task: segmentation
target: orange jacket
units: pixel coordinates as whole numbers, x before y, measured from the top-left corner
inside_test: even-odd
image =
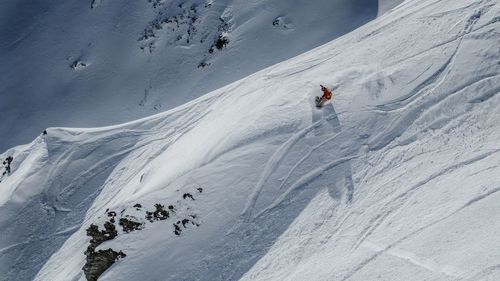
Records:
[[[332,92],[327,88],[322,85],[320,85],[321,87],[322,92],[323,90],[323,95],[322,97],[328,100],[330,100],[332,96]]]

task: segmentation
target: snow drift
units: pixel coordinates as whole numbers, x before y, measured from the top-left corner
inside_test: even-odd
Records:
[[[112,249],[127,254],[102,274],[99,280],[481,280],[500,279],[499,245],[500,147],[500,95],[499,33],[500,5],[495,1],[405,1],[381,17],[338,39],[294,58],[266,69],[162,114],[116,126],[93,129],[51,128],[29,145],[13,148],[1,156],[14,155],[13,172],[1,181],[1,268],[3,280],[29,279],[36,274],[35,280],[84,280],[85,253],[90,241],[86,231],[93,224],[100,228],[112,218],[135,218],[143,227],[129,232],[116,221],[117,236],[99,245],[97,249]],[[312,104],[321,82],[334,88],[334,101],[318,111]],[[147,212],[153,212],[155,204],[173,207],[167,219],[147,219]],[[40,271],[32,271],[50,256]]]

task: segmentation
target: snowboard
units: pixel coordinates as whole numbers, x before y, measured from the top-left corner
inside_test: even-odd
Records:
[[[326,99],[321,98],[323,97],[316,96],[315,99],[315,103],[317,108],[321,108],[326,101]]]

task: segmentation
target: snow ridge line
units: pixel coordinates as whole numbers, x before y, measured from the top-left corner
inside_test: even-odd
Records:
[[[319,127],[324,120],[322,119],[303,129],[297,133],[293,135],[284,143],[278,148],[275,151],[271,157],[266,164],[259,180],[255,186],[253,191],[241,215],[248,220],[251,216],[252,209],[255,205],[258,198],[264,186],[264,185],[271,175],[276,169],[286,155],[290,150],[293,145],[297,143],[300,139],[316,128]]]
[[[369,33],[364,35],[360,37],[359,41],[365,40],[366,38],[375,36],[384,32],[403,20],[409,16],[409,14],[414,13],[415,11],[427,9],[431,8],[434,5],[440,2],[442,0],[436,0],[428,3],[421,1],[418,3],[413,5],[407,4],[408,1],[402,3],[395,8],[394,8],[393,12],[398,10],[402,10],[403,7],[409,11],[400,15],[394,19],[378,27]],[[414,1],[413,4],[418,1]],[[404,7],[408,5],[410,7]],[[418,7],[422,5],[424,7]],[[411,6],[414,9],[410,9]]]
[[[62,186],[54,175],[63,174],[64,169],[66,169],[66,165],[58,166],[51,168],[48,172],[48,177],[44,184],[50,187],[44,192],[45,199],[52,206],[58,209],[57,204],[58,199],[61,193],[66,193],[71,194],[73,189],[79,185],[84,184],[101,172],[114,165],[120,157],[128,153],[134,149],[134,145],[130,144],[126,148],[103,159],[78,175],[66,186]],[[77,147],[81,149],[81,148],[88,145],[88,149],[82,157],[86,157],[101,147],[100,143],[95,144],[89,141],[70,148],[71,149],[64,151],[57,159],[50,161],[54,163],[66,163],[73,158],[79,159]],[[120,132],[119,136],[124,135],[123,138],[130,138],[133,140],[140,137],[140,134],[134,135],[127,135]],[[111,141],[114,135],[109,135],[102,140],[106,143]]]
[[[491,21],[487,24],[480,26],[474,30],[473,26],[478,18],[475,17],[475,15],[481,16],[485,12],[482,10],[479,11],[481,12],[471,15],[467,21],[465,27],[453,37],[429,48],[418,52],[412,55],[396,60],[394,64],[398,64],[402,62],[416,57],[443,46],[458,40],[461,40],[464,36],[468,34],[476,31],[485,26],[492,23]],[[467,9],[473,6],[477,6],[482,3],[475,2],[465,7],[459,8],[461,10]],[[455,27],[464,21],[459,21],[448,31],[451,32],[454,27]],[[488,8],[494,4],[485,7]],[[448,12],[453,12],[452,10]],[[431,17],[433,16],[428,16]]]
[[[161,123],[156,129],[161,131],[165,126],[172,126],[166,132],[158,135],[154,135],[138,140],[126,153],[137,151],[154,143],[162,142],[162,145],[151,154],[148,155],[146,159],[143,159],[141,167],[132,172],[128,176],[123,179],[124,183],[131,181],[134,177],[138,175],[146,165],[167,150],[170,146],[189,132],[205,117],[212,111],[208,110],[201,112],[197,111],[198,106],[195,106],[195,109],[187,110],[185,114],[181,115],[180,121],[172,124],[166,121]],[[121,178],[125,171],[122,170],[113,172],[118,174],[113,174],[113,178],[108,178],[102,186],[103,187],[107,186],[112,179],[117,178]],[[114,198],[118,193],[119,191],[115,189],[115,196],[110,196],[106,203],[108,205],[112,205]],[[142,151],[137,157],[138,158],[142,156],[146,151]],[[178,123],[181,123],[185,125],[181,127]],[[208,99],[209,102],[212,102],[212,99]],[[98,210],[94,210],[94,212],[98,212]],[[124,168],[128,170],[128,167]]]

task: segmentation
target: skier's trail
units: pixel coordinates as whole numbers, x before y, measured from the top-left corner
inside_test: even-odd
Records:
[[[398,253],[393,251],[396,247],[398,245],[405,241],[416,234],[445,220],[453,216],[468,207],[479,202],[484,199],[495,194],[500,191],[500,188],[495,188],[471,199],[453,211],[446,215],[411,232],[390,244],[382,246],[378,245],[374,248],[375,244],[372,242],[365,241],[365,246],[370,249],[374,250],[375,252],[353,268],[342,280],[343,281],[347,280],[355,274],[360,271],[373,261],[378,258],[383,254],[388,254],[405,259],[414,264],[425,268],[430,269],[427,262],[417,257],[400,252]],[[463,272],[455,268],[448,266],[439,270],[431,270],[434,271],[439,272],[449,276],[463,276]],[[470,281],[479,279],[468,279]]]
[[[315,151],[316,152],[330,142],[335,140],[342,135],[339,121],[334,108],[332,104],[327,104],[320,110],[313,109],[312,118],[313,123],[309,126],[304,128],[292,136],[276,150],[267,162],[263,171],[241,215],[247,220],[251,219],[253,210],[266,183],[278,167],[283,159],[297,142],[314,129],[317,134],[318,144],[313,147],[302,157],[297,162],[287,173],[277,190],[280,191],[285,186],[299,166],[307,161]],[[313,180],[326,171],[336,166],[352,159],[352,157],[347,157],[341,153],[335,159],[302,176],[296,181],[282,194],[262,211],[260,211],[256,217],[260,215],[264,212],[277,206],[295,190]],[[323,126],[327,127],[329,132],[324,132],[328,138],[322,139],[325,134],[319,133],[319,128]]]
[[[447,264],[443,265],[436,262],[432,260],[421,257],[416,254],[412,252],[400,249],[394,248],[395,249],[385,246],[370,242],[366,244],[366,247],[378,253],[383,253],[406,261],[414,265],[435,273],[442,274],[446,276],[454,278],[460,278],[463,274],[462,270],[456,267]]]
[[[279,190],[281,190],[288,180],[294,171],[306,160],[312,155],[312,153],[316,151],[323,146],[331,141],[335,140],[341,133],[342,132],[339,132],[328,138],[311,149],[291,168],[283,180],[278,189]]]
[[[302,138],[314,129],[320,126],[323,120],[320,120],[307,127],[306,127],[290,137],[289,139],[278,148],[267,162],[261,175],[259,180],[255,186],[253,191],[241,215],[246,219],[250,218],[252,210],[266,182],[270,176],[276,169],[281,162],[285,155],[290,151],[291,147],[295,144]]]
[[[375,232],[390,215],[402,208],[404,203],[410,199],[413,196],[415,192],[425,187],[426,184],[442,176],[489,157],[500,151],[498,148],[497,150],[490,151],[465,160],[449,166],[435,172],[413,185],[408,189],[401,193],[394,195],[383,202],[384,205],[380,208],[380,212],[376,216],[370,220],[369,226],[364,229],[353,247],[354,250],[359,247],[371,234]]]
[[[293,184],[276,200],[269,206],[264,209],[258,213],[255,217],[256,218],[269,211],[275,208],[283,202],[292,192],[305,185],[306,185],[327,171],[339,165],[358,157],[359,156],[348,156],[350,157],[345,157],[332,161],[317,168],[311,171],[300,178]]]

